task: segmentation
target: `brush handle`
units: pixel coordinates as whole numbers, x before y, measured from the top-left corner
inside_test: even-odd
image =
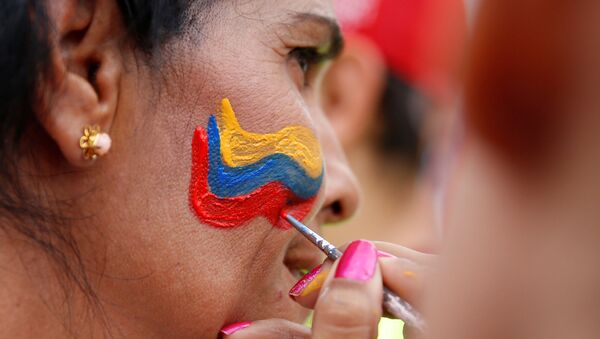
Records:
[[[425,327],[424,321],[418,311],[413,308],[408,302],[401,298],[384,285],[383,288],[383,304],[384,316],[403,320],[408,326],[416,328],[423,331]],[[342,253],[337,248],[311,229],[290,215],[285,215],[284,218],[298,230],[304,236],[326,254],[330,260],[335,261],[341,257]]]
[[[400,319],[407,325],[411,327],[416,328],[422,332],[425,330],[425,324],[422,317],[417,310],[416,310],[406,301],[397,295],[384,285],[383,288],[383,308],[385,317]]]
[[[342,253],[333,245],[317,233],[313,231],[307,226],[302,223],[292,216],[290,215],[285,215],[284,217],[289,223],[312,243],[318,247],[322,251],[323,251],[330,260],[335,261],[341,257]]]

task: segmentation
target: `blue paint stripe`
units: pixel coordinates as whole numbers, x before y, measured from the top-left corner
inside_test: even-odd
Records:
[[[277,153],[267,156],[255,163],[249,165],[237,167],[229,167],[223,163],[220,151],[220,138],[218,126],[215,117],[211,116],[208,123],[209,155],[209,168],[208,181],[211,192],[221,198],[228,198],[246,195],[271,182],[280,182],[297,196],[302,199],[308,199],[314,197],[318,192],[322,183],[323,174],[316,178],[311,178],[297,162],[287,155]]]

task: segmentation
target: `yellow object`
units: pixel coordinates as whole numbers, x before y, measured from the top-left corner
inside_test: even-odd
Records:
[[[378,339],[403,339],[403,330],[404,324],[401,320],[382,318],[379,324]]]
[[[381,318],[378,328],[378,335],[377,339],[403,339],[403,331],[404,323],[400,320],[384,318]],[[313,314],[312,311],[305,321],[304,325],[308,327],[312,327]]]
[[[304,289],[301,293],[301,296],[306,296],[313,292],[314,292],[321,288],[321,287],[325,281],[328,275],[329,271],[322,271],[317,274],[317,275]]]
[[[404,271],[403,273],[405,277],[410,278],[414,278],[415,276],[415,272],[411,271]]]
[[[83,128],[82,135],[79,141],[79,145],[82,151],[84,159],[89,160],[95,160],[97,157],[105,155],[109,150],[111,146],[112,141],[109,135],[101,132],[101,128],[97,125],[92,126],[86,126]]]
[[[261,134],[248,132],[241,127],[232,108],[231,104],[226,97],[222,102],[222,114],[218,117],[221,140],[221,152],[224,163],[231,167],[237,167],[252,164],[271,154],[278,153],[289,156],[304,168],[309,176],[316,178],[323,173],[323,165],[319,143],[312,130],[303,126],[291,126],[270,134]]]

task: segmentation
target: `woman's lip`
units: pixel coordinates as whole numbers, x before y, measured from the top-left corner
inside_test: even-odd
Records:
[[[303,270],[310,270],[320,264],[321,264],[324,259],[324,255],[311,243],[299,233],[296,233],[290,242],[284,256],[283,262],[293,275],[298,275]]]
[[[322,263],[323,259],[321,256],[315,256],[310,253],[303,252],[299,254],[297,250],[293,250],[288,255],[286,252],[283,263],[288,269],[292,275],[296,276],[299,278],[303,276],[306,271],[308,271]]]
[[[306,273],[304,273],[307,269],[296,268],[292,268],[288,267],[289,270],[293,277],[297,279],[301,279],[304,275]]]

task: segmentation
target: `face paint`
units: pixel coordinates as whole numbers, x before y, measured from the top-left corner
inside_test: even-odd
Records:
[[[228,100],[224,99],[222,105],[223,114],[218,125],[216,117],[210,116],[207,130],[199,126],[195,132],[192,146],[193,156],[192,178],[190,186],[190,203],[197,216],[203,223],[216,227],[233,227],[242,225],[259,216],[265,217],[272,225],[283,228],[289,228],[288,224],[279,218],[281,213],[290,213],[298,219],[304,218],[310,211],[323,180],[323,169],[319,145],[311,130],[300,126],[287,127],[273,134],[260,134],[248,132],[242,129]]]
[[[303,126],[297,126],[287,127],[273,134],[260,134],[247,132],[241,128],[229,101],[225,98],[222,103],[222,115],[218,121],[221,128],[221,151],[224,161],[228,166],[235,167],[248,165],[254,163],[259,159],[275,154],[285,155],[294,161],[306,171],[309,176],[316,178],[322,174],[322,162],[319,143],[311,130]]]

